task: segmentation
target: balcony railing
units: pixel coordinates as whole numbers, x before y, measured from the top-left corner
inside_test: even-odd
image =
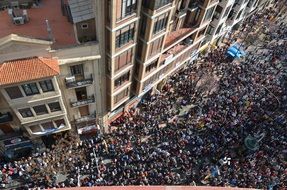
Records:
[[[73,102],[71,102],[71,106],[73,107],[77,107],[93,103],[95,102],[95,100],[94,96],[88,96],[86,99],[80,100]]]
[[[4,123],[12,121],[13,119],[12,115],[8,112],[4,114],[1,114],[0,112],[0,123]]]
[[[75,123],[78,124],[84,122],[94,121],[96,118],[96,114],[95,113],[90,115],[89,115],[81,117],[82,118],[76,119],[75,118]]]
[[[81,80],[77,80],[73,81],[73,79],[71,80],[72,77],[70,77],[66,78],[66,85],[67,88],[74,88],[86,86],[93,84],[93,78],[91,74],[90,78],[85,78]],[[69,78],[71,79],[67,80]]]

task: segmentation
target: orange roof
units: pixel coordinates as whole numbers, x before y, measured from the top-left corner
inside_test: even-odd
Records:
[[[47,77],[51,77],[59,74],[60,72],[57,60],[53,59],[38,57],[34,57],[32,58],[22,59],[9,61],[5,62],[2,64],[0,64],[0,85],[4,85],[17,83],[34,80]]]
[[[0,38],[7,36],[11,34],[15,34],[26,37],[48,40],[48,35],[46,22],[45,20],[47,19],[51,28],[53,37],[55,40],[53,47],[58,48],[72,45],[77,44],[76,39],[74,33],[73,25],[67,21],[67,17],[63,16],[61,10],[61,0],[41,0],[39,7],[27,9],[28,16],[29,18],[29,22],[22,25],[16,25],[12,22],[7,10],[0,11]]]

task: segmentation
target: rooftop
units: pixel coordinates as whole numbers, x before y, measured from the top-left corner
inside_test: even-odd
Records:
[[[58,61],[54,59],[38,57],[33,57],[31,58],[23,59],[8,61],[1,64],[0,65],[0,85],[6,85],[11,84],[40,79],[42,78],[51,77],[59,74],[59,70]]]
[[[92,7],[92,3],[91,0],[68,0],[72,16],[73,22],[73,23],[77,23],[80,22],[94,18]]]
[[[47,29],[46,19],[48,20],[52,33],[54,40],[52,47],[57,48],[63,47],[75,44],[77,43],[74,33],[73,25],[67,21],[67,17],[62,15],[61,6],[61,0],[42,0],[38,7],[33,7],[27,10],[29,20],[27,23],[19,25],[15,25],[12,20],[8,13],[8,10],[0,11],[0,38],[7,36],[11,34],[16,34],[22,36],[46,40],[49,40],[49,35]]]

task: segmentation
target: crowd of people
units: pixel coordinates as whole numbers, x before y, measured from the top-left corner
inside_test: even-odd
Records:
[[[10,182],[14,180],[24,181],[26,188],[38,187],[42,188],[108,185],[204,185],[242,187],[266,189],[287,189],[287,134],[286,130],[287,90],[287,28],[285,23],[280,18],[284,15],[279,15],[274,19],[276,12],[275,6],[253,16],[243,24],[243,28],[240,34],[264,33],[264,39],[256,41],[252,46],[246,48],[247,53],[244,58],[233,61],[226,57],[226,46],[222,46],[201,57],[197,64],[189,65],[169,78],[162,91],[145,97],[138,106],[112,123],[114,129],[111,133],[92,137],[84,140],[70,133],[58,137],[54,146],[46,152],[6,164],[0,165],[0,179],[3,187]],[[256,140],[256,150],[250,150],[245,143],[247,136]],[[266,27],[271,23],[275,24],[273,29]],[[60,180],[60,173],[65,180]],[[264,23],[260,27],[258,23]]]

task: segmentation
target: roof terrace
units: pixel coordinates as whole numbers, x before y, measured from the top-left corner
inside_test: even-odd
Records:
[[[77,43],[74,33],[73,24],[69,23],[67,17],[63,16],[61,9],[61,0],[41,0],[39,5],[31,7],[30,9],[22,10],[23,9],[14,8],[13,11],[8,9],[0,11],[0,38],[4,37],[11,34],[16,34],[22,36],[39,39],[52,41],[54,42],[52,46],[54,48],[59,48],[73,45]]]

